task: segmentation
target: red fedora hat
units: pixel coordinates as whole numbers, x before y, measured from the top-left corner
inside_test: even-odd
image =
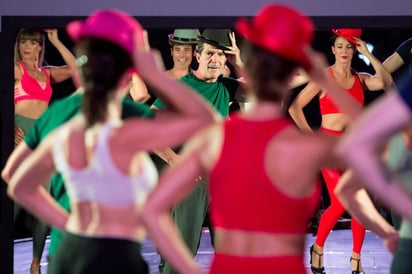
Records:
[[[278,55],[296,62],[306,69],[310,67],[310,62],[305,53],[304,49],[311,44],[314,33],[314,29],[312,20],[298,11],[285,5],[274,4],[266,6],[258,12],[256,16],[250,21],[243,18],[239,19],[236,23],[236,30],[241,36],[252,43]]]
[[[362,31],[360,28],[341,28],[337,29],[332,29],[332,32],[336,35],[341,37],[345,39],[356,46],[360,46],[359,45],[354,39],[354,37],[358,39],[362,38],[361,37]]]

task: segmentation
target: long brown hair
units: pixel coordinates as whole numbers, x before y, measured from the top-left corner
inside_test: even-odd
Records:
[[[38,60],[38,67],[42,66],[44,60],[45,44],[45,35],[44,31],[37,29],[21,29],[18,33],[16,39],[14,50],[14,61],[15,63],[22,60],[22,57],[19,50],[19,43],[22,41],[31,40],[39,43],[42,49],[41,49]]]
[[[124,74],[128,68],[132,67],[133,63],[130,55],[127,51],[113,43],[102,39],[87,37],[79,41],[75,48],[76,55],[81,62],[78,62],[81,79],[84,87],[84,99],[82,107],[83,113],[86,117],[87,125],[91,126],[100,121],[106,120],[108,101],[113,98],[120,79]]]

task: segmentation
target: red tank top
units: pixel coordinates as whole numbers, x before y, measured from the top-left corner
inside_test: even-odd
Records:
[[[321,114],[323,115],[327,114],[342,113],[339,109],[335,104],[332,99],[327,92],[326,92],[324,96],[319,98],[320,110]],[[357,74],[353,69],[352,72],[351,70],[353,76],[354,75],[355,80],[353,86],[349,89],[344,89],[350,94],[359,102],[362,104],[364,103],[364,91],[358,75]],[[331,67],[329,67],[328,70],[329,73],[331,78],[335,80],[334,75]]]
[[[277,189],[264,170],[264,156],[267,144],[277,133],[292,125],[291,121],[285,118],[276,119],[267,121],[257,121],[244,120],[235,114],[231,119],[226,121],[224,127],[224,141],[220,158],[211,172],[209,180],[209,188],[211,203],[210,211],[213,225],[221,228],[274,233],[292,233],[303,234],[307,232],[307,225],[317,206],[320,198],[320,191],[319,184],[314,193],[303,199],[292,198]]]

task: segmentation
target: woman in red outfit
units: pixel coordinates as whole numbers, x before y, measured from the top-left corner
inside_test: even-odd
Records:
[[[319,168],[327,164],[337,167],[339,163],[331,156],[337,137],[321,132],[309,135],[298,130],[286,116],[285,103],[291,94],[288,87],[299,66],[305,68],[309,76],[323,88],[330,90],[331,95],[340,97],[339,101],[351,106],[355,101],[338,87],[323,71],[326,64],[323,56],[310,50],[314,26],[309,18],[284,5],[269,5],[259,12],[253,21],[241,20],[236,25],[237,32],[245,39],[242,52],[245,63],[244,77],[247,82],[251,105],[246,112],[233,115],[232,119],[218,121],[198,134],[185,146],[183,155],[177,163],[164,172],[159,184],[150,197],[143,211],[142,219],[161,252],[180,273],[191,273],[194,263],[193,256],[182,242],[169,214],[170,208],[184,198],[196,186],[196,179],[200,176],[208,176],[212,223],[215,229],[215,255],[209,273],[287,273],[306,274],[303,259],[307,224],[318,204],[321,189],[316,179]],[[280,218],[267,218],[269,213]],[[203,272],[198,267],[198,274]]]
[[[381,63],[368,49],[365,42],[360,39],[361,33],[361,29],[334,29],[333,43],[331,48],[335,58],[335,63],[326,68],[328,74],[337,84],[348,92],[358,103],[353,107],[357,108],[362,106],[364,102],[364,90],[372,91],[381,90],[387,85],[391,83],[392,79]],[[337,136],[341,135],[345,129],[349,127],[352,119],[335,105],[336,101],[331,98],[328,90],[320,87],[318,84],[312,81],[301,91],[289,108],[289,113],[301,130],[310,132],[312,131],[303,113],[303,109],[315,96],[319,96],[320,109],[322,120],[321,127],[321,131]],[[324,273],[323,260],[323,248],[327,237],[337,222],[340,216],[344,213],[345,209],[335,195],[334,190],[342,174],[342,170],[322,168],[321,171],[329,193],[331,203],[329,208],[325,210],[321,218],[318,230],[316,242],[311,248],[311,268],[313,273]],[[365,233],[365,229],[357,220],[352,218],[351,229],[352,227],[353,245],[352,255],[350,259],[353,273],[362,273],[363,271],[360,261],[360,255]],[[369,59],[376,73],[374,76],[367,73],[361,73],[354,71],[351,67],[352,59],[356,51],[363,55]]]

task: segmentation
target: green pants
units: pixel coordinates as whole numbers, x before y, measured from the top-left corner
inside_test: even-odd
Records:
[[[33,221],[32,234],[33,232],[33,258],[41,258],[44,249],[45,243],[46,238],[49,233],[49,227],[46,223],[41,220],[34,218]],[[21,115],[15,114],[15,125],[21,127],[25,135],[30,131],[34,124],[36,120],[31,118],[26,117]],[[15,203],[14,210],[14,219],[16,220],[18,216],[21,211],[21,207]],[[50,184],[46,184],[45,187],[49,192],[50,189]],[[32,217],[26,216],[27,219]]]
[[[21,127],[23,130],[25,134],[27,134],[33,126],[36,120],[36,119],[29,118],[21,115],[15,114],[15,125]]]
[[[173,209],[173,216],[174,222],[184,241],[192,253],[195,257],[199,247],[203,224],[209,207],[209,201],[206,187],[206,183],[203,179],[192,192],[189,196]],[[173,270],[170,264],[166,260],[162,273],[165,274],[178,273],[177,271]]]

